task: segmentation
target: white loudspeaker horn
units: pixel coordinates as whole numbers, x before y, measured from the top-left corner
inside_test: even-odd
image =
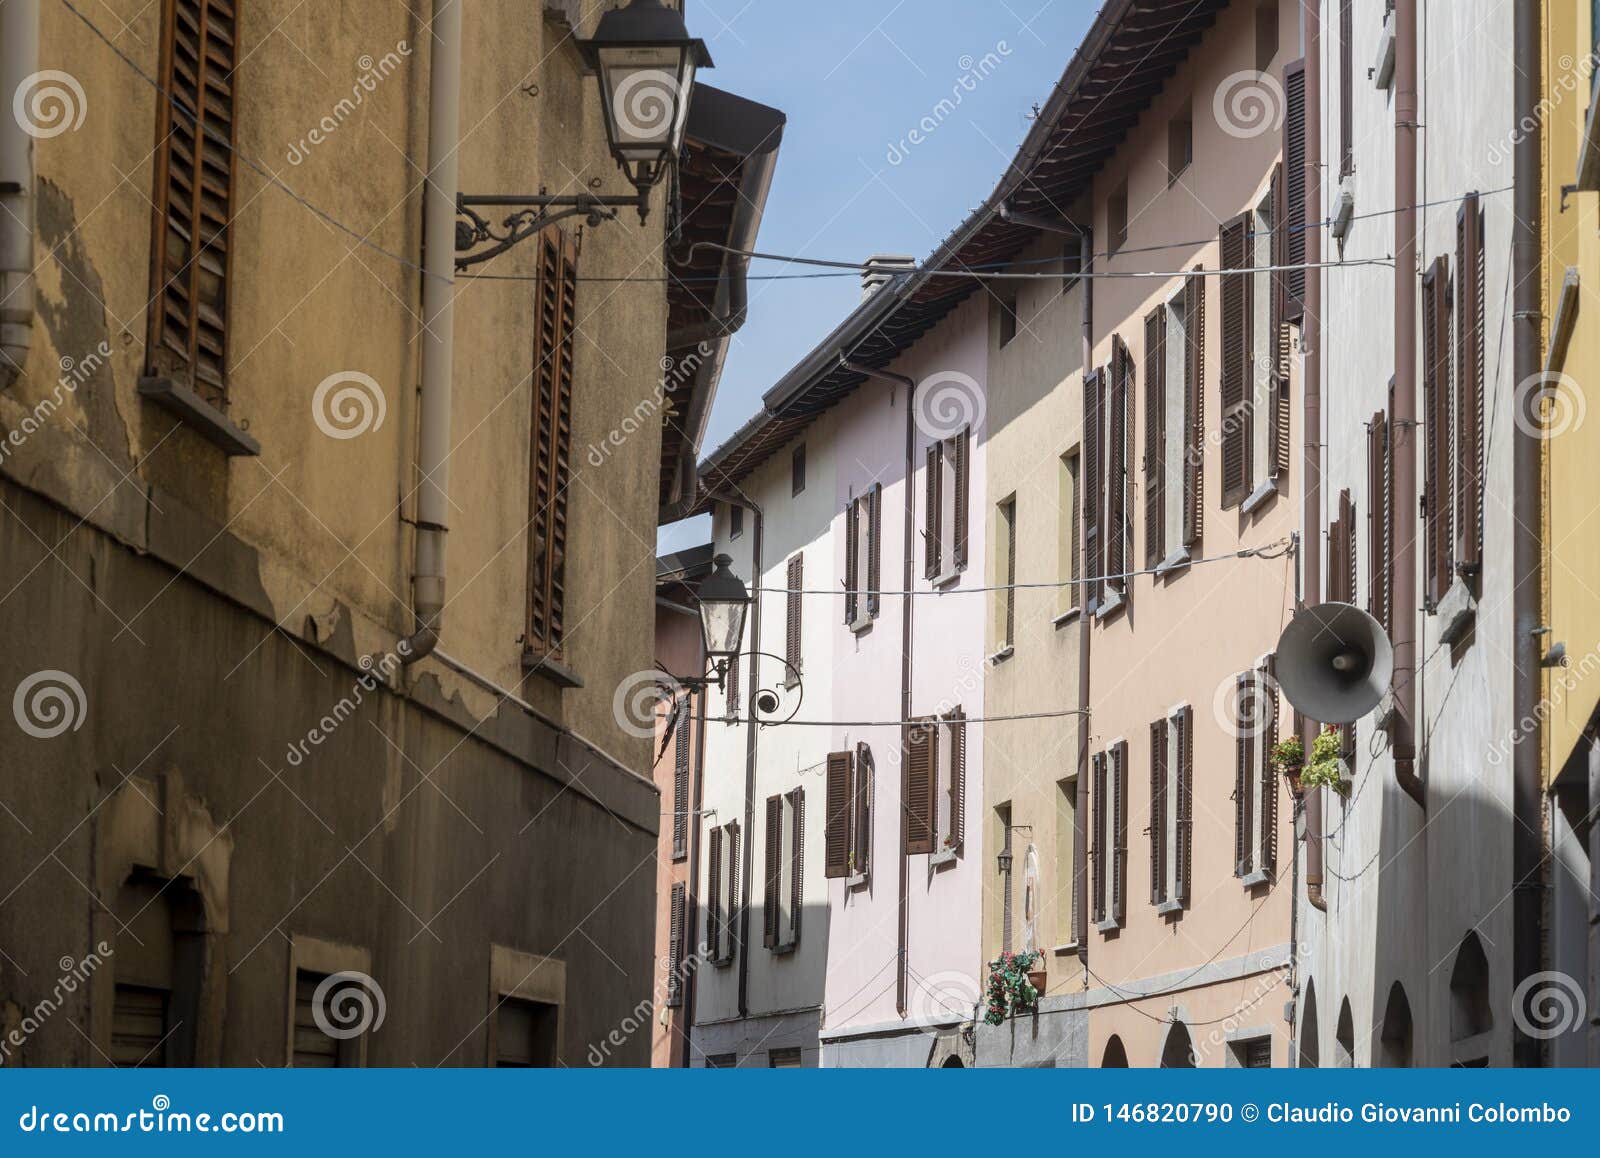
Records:
[[[1276,677],[1289,702],[1303,715],[1322,724],[1346,724],[1361,719],[1377,707],[1389,689],[1393,675],[1393,649],[1379,621],[1360,608],[1344,603],[1326,603],[1299,610],[1281,636],[1276,653]]]

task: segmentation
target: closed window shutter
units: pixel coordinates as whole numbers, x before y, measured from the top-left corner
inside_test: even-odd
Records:
[[[713,960],[722,960],[726,928],[726,919],[721,886],[723,862],[723,829],[717,826],[710,831],[708,841],[707,926],[707,946]]]
[[[1016,639],[1015,629],[1017,585],[1016,555],[1018,534],[1016,501],[1014,497],[1007,505],[1006,536],[1006,588],[1003,595],[1005,611],[1005,633],[1003,643],[1007,646],[1014,646]]]
[[[684,700],[675,710],[676,720],[673,808],[673,855],[675,859],[686,856],[689,816],[690,746],[690,721],[689,700]]]
[[[846,506],[845,552],[845,621],[847,625],[854,623],[857,617],[860,585],[858,550],[860,503],[859,499],[851,499]]]
[[[548,227],[538,237],[532,388],[532,424],[527,627],[525,634],[525,655],[535,659],[561,659],[563,652],[565,615],[564,600],[570,455],[576,279],[576,248],[558,228]]]
[[[1451,426],[1450,407],[1451,393],[1449,275],[1448,258],[1440,256],[1422,281],[1422,339],[1424,376],[1426,581],[1424,595],[1426,608],[1433,610],[1449,590],[1452,516]]]
[[[226,406],[228,285],[231,274],[237,46],[235,4],[226,0],[171,0],[165,5],[160,56],[161,89],[168,99],[158,99],[158,143],[155,154],[154,223],[147,363],[150,374],[181,379],[214,406]]]
[[[852,787],[852,758],[850,752],[836,752],[828,754],[826,771],[824,854],[825,860],[825,877],[830,879],[848,876],[850,871]]]
[[[853,817],[850,852],[853,872],[858,875],[865,875],[870,869],[872,838],[873,780],[873,762],[870,750],[866,744],[858,744],[852,771]]]
[[[1184,545],[1192,550],[1199,548],[1203,535],[1204,487],[1204,451],[1205,311],[1205,279],[1200,267],[1196,267],[1195,274],[1187,279],[1185,286],[1185,329],[1187,337],[1185,395]]]
[[[956,568],[966,567],[968,555],[968,523],[970,479],[970,444],[971,434],[970,427],[962,430],[953,440],[954,468],[954,524],[953,563]]]
[[[1458,215],[1458,257],[1459,282],[1457,331],[1458,393],[1457,410],[1455,563],[1467,575],[1478,576],[1482,566],[1484,385],[1485,377],[1485,289],[1483,273],[1484,244],[1479,196],[1474,193],[1465,198]]]
[[[1107,780],[1106,757],[1104,753],[1095,753],[1091,761],[1093,833],[1092,864],[1093,919],[1098,924],[1106,919],[1108,890],[1106,876],[1107,798]]]
[[[1252,488],[1252,363],[1249,319],[1252,277],[1249,273],[1225,272],[1220,275],[1222,360],[1220,392],[1221,398],[1222,506],[1225,510],[1237,505],[1250,495]],[[1252,215],[1247,213],[1223,225],[1220,232],[1220,257],[1223,270],[1235,271],[1249,267],[1247,244],[1252,228]]]
[[[787,565],[786,658],[791,669],[785,676],[790,680],[794,679],[801,666],[801,641],[803,601],[801,593],[804,579],[802,555],[796,555],[789,560]]]
[[[958,850],[964,843],[966,740],[966,725],[964,709],[957,708],[947,716],[948,735],[951,746],[949,799],[950,807],[950,832],[948,836],[948,846]]]
[[[725,718],[731,721],[735,719],[741,711],[740,676],[740,657],[734,656],[728,662],[725,691]]]
[[[1307,180],[1322,179],[1307,168],[1307,125],[1305,60],[1301,59],[1286,63],[1284,70],[1285,109],[1283,150],[1284,154],[1285,191],[1283,225],[1285,232],[1284,264],[1293,267],[1282,275],[1283,320],[1298,324],[1303,322],[1307,271],[1303,267],[1306,261],[1307,197]]]
[[[1127,793],[1128,789],[1128,748],[1126,742],[1120,742],[1111,749],[1111,776],[1114,782],[1113,797],[1113,825],[1115,841],[1115,884],[1112,902],[1112,918],[1119,926],[1125,922],[1127,911],[1128,815]]]
[[[1089,581],[1085,597],[1091,610],[1102,601],[1104,596],[1104,547],[1100,530],[1104,513],[1105,485],[1103,465],[1104,393],[1105,375],[1097,370],[1086,377],[1084,383],[1084,436],[1083,440],[1084,480],[1080,505],[1083,514],[1084,552],[1083,562]]]
[[[1389,430],[1385,414],[1381,411],[1375,414],[1368,429],[1369,547],[1368,576],[1369,610],[1388,633],[1391,626],[1389,559],[1392,527]]]
[[[1277,859],[1277,821],[1279,786],[1270,758],[1272,749],[1278,741],[1280,707],[1275,674],[1275,657],[1268,656],[1257,684],[1265,715],[1265,726],[1257,755],[1257,769],[1260,799],[1260,829],[1261,835],[1259,868],[1270,876],[1276,873]]]
[[[1144,462],[1146,542],[1145,563],[1146,568],[1156,568],[1165,558],[1164,529],[1166,452],[1165,447],[1165,366],[1166,310],[1164,304],[1151,312],[1145,318],[1145,375],[1146,421]]]
[[[1285,299],[1282,268],[1285,264],[1288,238],[1286,226],[1287,215],[1284,172],[1281,163],[1274,171],[1271,188],[1274,223],[1270,241],[1271,263],[1276,271],[1271,276],[1273,291],[1270,306],[1270,333],[1267,337],[1271,361],[1270,367],[1269,468],[1272,478],[1281,480],[1287,477],[1290,466],[1292,438],[1292,413],[1290,405],[1290,344],[1287,324],[1284,317]]]
[[[882,484],[875,484],[867,494],[868,512],[867,608],[869,616],[876,618],[881,606],[881,544]]]
[[[771,796],[766,799],[765,822],[764,894],[763,944],[769,948],[776,947],[779,927],[780,886],[782,871],[782,796]]]
[[[1130,486],[1128,457],[1130,448],[1132,369],[1131,356],[1119,337],[1113,341],[1112,383],[1109,402],[1110,418],[1106,461],[1108,496],[1105,532],[1107,584],[1121,593],[1129,587],[1125,575],[1128,570],[1129,520],[1127,501]]]
[[[791,866],[790,928],[793,942],[798,943],[801,929],[804,898],[804,787],[797,787],[789,794],[793,812]]]
[[[1150,734],[1151,755],[1150,766],[1150,812],[1149,827],[1150,857],[1150,897],[1152,905],[1162,905],[1166,900],[1167,862],[1167,768],[1168,722],[1164,719],[1151,723]]]
[[[1193,832],[1193,709],[1186,705],[1170,722],[1177,731],[1177,750],[1179,769],[1176,777],[1178,797],[1176,806],[1177,824],[1176,840],[1177,856],[1175,879],[1176,900],[1186,906],[1191,897]]]
[[[924,534],[925,560],[925,579],[934,579],[939,575],[941,559],[940,534],[940,518],[942,498],[942,443],[935,442],[926,449],[926,500]]]
[[[727,937],[727,959],[732,960],[738,951],[737,933],[739,920],[743,907],[743,897],[741,891],[741,833],[738,821],[727,825],[727,902],[726,907]]]
[[[675,1007],[682,1004],[682,970],[684,953],[686,886],[682,883],[671,885],[669,911],[669,937],[666,1006]]]
[[[1354,35],[1353,0],[1340,0],[1339,20],[1340,24],[1340,119],[1339,123],[1340,143],[1340,172],[1341,178],[1354,172]]]
[[[905,792],[906,832],[906,854],[911,855],[933,853],[935,840],[936,742],[936,722],[929,720],[915,722],[906,729]]]
[[[1252,785],[1253,745],[1250,733],[1253,726],[1254,698],[1254,673],[1242,673],[1236,677],[1236,778],[1234,795],[1236,838],[1236,857],[1235,876],[1244,877],[1252,871]]]

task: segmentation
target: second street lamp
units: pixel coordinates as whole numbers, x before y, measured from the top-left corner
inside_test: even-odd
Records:
[[[751,602],[751,597],[745,585],[731,569],[732,559],[726,553],[715,556],[713,572],[700,584],[697,594],[706,656],[719,669],[740,652],[745,621]]]

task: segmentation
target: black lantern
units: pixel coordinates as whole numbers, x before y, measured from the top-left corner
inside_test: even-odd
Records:
[[[731,570],[732,557],[720,553],[714,560],[714,570],[701,584],[697,594],[706,654],[713,663],[739,656],[746,616],[751,602],[751,597],[744,583]]]
[[[610,150],[629,178],[641,191],[655,185],[667,165],[680,153],[696,71],[713,63],[703,40],[689,36],[682,14],[657,0],[633,0],[627,7],[607,12],[598,23],[594,37],[579,44],[585,59],[598,75]]]
[[[1013,855],[1007,843],[997,855],[997,866],[1001,876],[1009,875],[1013,866]]]

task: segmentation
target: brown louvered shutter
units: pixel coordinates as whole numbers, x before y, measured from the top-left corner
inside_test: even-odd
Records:
[[[926,476],[925,491],[926,501],[924,531],[925,577],[930,580],[938,577],[941,563],[940,516],[942,501],[942,443],[936,441],[926,449]]]
[[[1475,193],[1466,196],[1458,215],[1458,250],[1459,290],[1457,308],[1458,356],[1458,393],[1457,408],[1455,564],[1463,573],[1474,577],[1482,572],[1484,382],[1485,378],[1485,289],[1483,273],[1484,244],[1479,196]]]
[[[670,890],[669,911],[668,973],[665,1005],[671,1007],[681,1006],[682,1002],[682,978],[684,955],[684,940],[686,924],[686,885],[680,882],[672,885]]]
[[[673,855],[675,859],[685,856],[687,852],[689,813],[690,754],[690,719],[689,700],[685,699],[675,709],[675,749],[673,803]]]
[[[1145,318],[1145,374],[1146,422],[1144,464],[1146,538],[1145,567],[1153,569],[1165,559],[1164,531],[1165,469],[1166,462],[1165,439],[1165,365],[1166,309],[1163,305],[1150,312]]]
[[[1202,267],[1197,267],[1185,284],[1185,328],[1187,339],[1185,374],[1184,546],[1196,554],[1203,538],[1204,510],[1204,394],[1205,372],[1205,279]]]
[[[1252,872],[1251,844],[1252,806],[1251,797],[1253,746],[1250,733],[1254,708],[1254,673],[1241,673],[1236,678],[1236,777],[1234,794],[1236,838],[1236,856],[1235,875],[1240,878]]]
[[[852,498],[848,501],[846,509],[845,546],[845,611],[844,620],[847,625],[853,624],[857,618],[860,586],[858,538],[860,515],[860,500]]]
[[[1107,906],[1106,853],[1105,843],[1108,835],[1107,784],[1106,754],[1102,752],[1094,754],[1091,761],[1093,834],[1092,853],[1092,898],[1093,920],[1097,923],[1106,920]]]
[[[730,721],[736,719],[742,710],[740,687],[740,656],[734,656],[728,662],[726,677],[725,696],[725,718]]]
[[[1150,764],[1150,814],[1148,831],[1150,847],[1150,904],[1159,906],[1166,901],[1166,830],[1168,723],[1165,718],[1151,723],[1150,734],[1151,757]]]
[[[1115,885],[1112,900],[1112,918],[1119,926],[1125,922],[1127,911],[1128,821],[1128,747],[1126,742],[1119,742],[1110,750],[1111,776],[1113,783],[1113,826],[1115,843]]]
[[[1005,645],[1013,646],[1017,640],[1015,628],[1017,585],[1016,555],[1019,530],[1017,523],[1017,508],[1016,499],[1012,498],[1007,505],[1009,509],[1009,517],[1006,521],[1006,588],[1003,595],[1005,611]]]
[[[723,857],[723,829],[717,826],[710,831],[708,842],[707,924],[706,935],[708,950],[713,960],[721,960],[726,920],[721,888]]]
[[[1284,264],[1291,267],[1282,276],[1284,322],[1303,323],[1307,270],[1303,268],[1306,261],[1307,199],[1307,181],[1321,179],[1320,173],[1312,173],[1307,166],[1307,127],[1305,63],[1304,58],[1286,63],[1284,71],[1285,113],[1283,129],[1285,189],[1283,228],[1285,232]]]
[[[1284,312],[1286,296],[1281,269],[1284,265],[1288,237],[1286,227],[1287,214],[1284,170],[1281,164],[1274,169],[1270,194],[1274,217],[1270,243],[1270,259],[1275,271],[1270,278],[1272,289],[1269,314],[1270,334],[1266,337],[1271,360],[1269,371],[1269,469],[1272,479],[1286,479],[1290,466],[1292,435],[1292,413],[1290,405],[1291,349]]]
[[[1442,256],[1437,259],[1422,281],[1422,331],[1425,453],[1424,472],[1426,559],[1425,607],[1432,611],[1450,588],[1450,570],[1452,502],[1451,490],[1450,347],[1449,260]]]
[[[727,836],[726,841],[728,852],[726,923],[727,959],[731,960],[737,953],[739,946],[737,939],[738,921],[743,908],[743,897],[740,891],[741,879],[741,832],[739,823],[735,821],[726,826]]]
[[[1260,741],[1257,756],[1257,771],[1260,794],[1261,859],[1258,867],[1271,877],[1277,871],[1277,820],[1279,789],[1278,779],[1271,763],[1271,752],[1279,737],[1279,703],[1275,656],[1268,656],[1258,682],[1265,718],[1265,728]]]
[[[765,947],[771,948],[777,945],[780,893],[782,849],[782,796],[771,796],[766,799],[765,820],[764,896],[763,942]]]
[[[1341,493],[1338,502],[1338,515],[1329,531],[1328,576],[1329,602],[1354,604],[1355,600],[1355,578],[1354,541],[1355,509],[1349,490],[1345,489]]]
[[[1354,33],[1353,0],[1340,0],[1339,20],[1340,24],[1340,119],[1339,123],[1340,159],[1340,177],[1346,176],[1354,172]]]
[[[1387,633],[1391,629],[1390,586],[1390,555],[1392,540],[1392,514],[1389,428],[1384,411],[1378,411],[1373,417],[1368,429],[1369,550],[1368,575],[1369,611],[1383,626]]]
[[[867,496],[868,539],[867,582],[867,610],[870,617],[877,617],[881,607],[881,541],[882,483],[873,485]]]
[[[970,477],[970,444],[971,432],[969,427],[963,429],[953,440],[955,495],[954,493],[953,564],[957,569],[966,567],[968,556],[968,528]]]
[[[1103,601],[1104,545],[1100,530],[1104,511],[1105,487],[1103,464],[1104,388],[1105,375],[1099,370],[1087,375],[1084,381],[1084,425],[1083,448],[1084,476],[1080,506],[1083,513],[1083,563],[1088,581],[1083,596],[1086,606],[1091,609]]]
[[[524,645],[526,657],[536,660],[563,658],[565,563],[569,482],[576,280],[576,248],[557,227],[548,227],[538,237],[536,297],[532,385],[532,426],[527,624]]]
[[[831,879],[849,876],[850,866],[852,787],[852,757],[850,752],[833,752],[827,756],[826,773],[824,848],[825,878]]]
[[[1130,488],[1128,454],[1130,446],[1131,357],[1120,338],[1114,338],[1106,461],[1108,501],[1105,526],[1107,583],[1115,590],[1124,591],[1129,587],[1125,574],[1129,570],[1127,552],[1129,542],[1127,497]]]
[[[802,655],[801,649],[803,600],[802,593],[804,577],[803,566],[803,555],[797,554],[788,561],[786,585],[788,589],[786,611],[786,657],[791,669],[786,675],[789,680],[795,678],[794,673],[800,670]]]
[[[874,765],[869,746],[863,743],[857,745],[852,771],[853,816],[850,851],[852,872],[858,875],[866,874],[870,868],[872,839],[873,781]]]
[[[1222,509],[1235,507],[1250,495],[1252,488],[1252,364],[1249,320],[1252,276],[1248,273],[1228,272],[1220,273],[1222,358],[1220,393],[1221,409]],[[1239,270],[1248,267],[1247,244],[1252,229],[1252,215],[1246,213],[1223,225],[1220,232],[1220,257],[1223,270]]]
[[[936,749],[936,721],[920,720],[908,725],[906,732],[905,785],[906,855],[932,853],[935,849],[935,799],[937,766]]]
[[[801,930],[804,899],[804,830],[805,826],[804,787],[796,787],[789,795],[793,812],[791,862],[790,928],[793,942],[798,943]]]
[[[947,716],[948,736],[951,747],[950,758],[950,780],[949,793],[951,828],[949,835],[949,847],[960,848],[964,842],[965,812],[965,781],[967,746],[966,739],[966,721],[964,708],[956,708]]]
[[[1176,900],[1186,906],[1191,897],[1193,829],[1193,709],[1186,706],[1172,720],[1172,724],[1177,730],[1177,752],[1179,763],[1177,786],[1176,819],[1177,825],[1176,838],[1177,856],[1175,882]]]
[[[236,4],[230,0],[166,0],[163,7],[160,65],[161,89],[168,99],[158,99],[158,142],[155,154],[154,220],[147,367],[152,376],[170,377],[189,384],[207,402],[222,409],[226,404],[228,361],[227,323],[233,242],[231,231],[235,177]]]

